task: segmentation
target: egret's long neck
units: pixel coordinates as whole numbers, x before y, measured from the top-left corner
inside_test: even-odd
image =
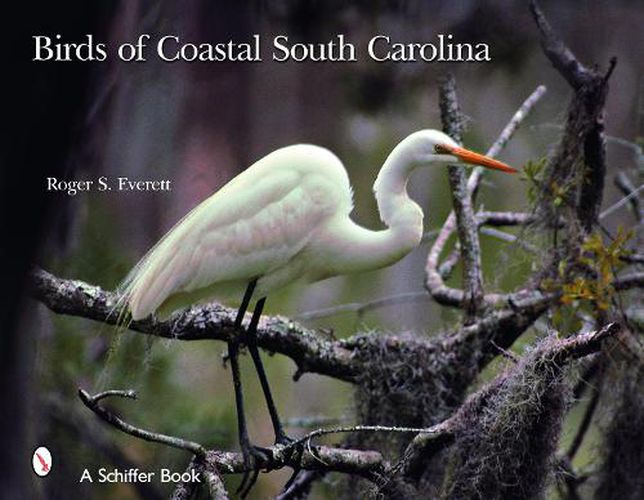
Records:
[[[419,206],[409,198],[407,191],[407,181],[415,165],[411,160],[410,155],[403,142],[395,148],[388,157],[380,171],[374,183],[373,188],[381,219],[396,236],[403,236],[411,233],[418,237],[422,236],[422,227],[423,213]]]
[[[335,245],[342,242],[341,261],[336,261],[336,266],[341,273],[374,269],[387,266],[401,259],[420,243],[423,230],[423,213],[420,207],[408,196],[406,188],[408,178],[415,165],[411,161],[409,151],[401,144],[393,150],[382,167],[373,187],[381,219],[387,227],[385,230],[373,231],[357,225],[350,220],[346,220],[347,227],[336,236]]]

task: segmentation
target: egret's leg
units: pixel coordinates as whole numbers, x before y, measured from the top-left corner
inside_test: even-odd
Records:
[[[244,316],[248,308],[251,299],[254,292],[257,281],[257,279],[253,279],[248,285],[246,290],[241,304],[236,316],[234,324],[236,330],[240,331]]]
[[[239,348],[237,340],[234,340],[228,343],[228,353],[233,379],[235,393],[238,427],[239,441],[243,452],[250,446],[250,442],[246,425],[243,401],[243,396],[238,357]]]
[[[256,481],[259,473],[259,469],[257,465],[251,458],[264,460],[268,457],[264,452],[252,446],[250,442],[245,419],[241,381],[238,359],[238,342],[235,340],[229,343],[229,357],[233,374],[237,411],[239,439],[240,445],[244,459],[244,464],[247,468],[237,489],[240,494],[241,498],[245,498]]]
[[[264,307],[265,301],[265,297],[257,301],[250,324],[247,330],[247,334],[246,343],[253,360],[262,388],[274,430],[276,443],[286,444],[292,441],[284,431],[273,399],[257,345],[257,339],[256,334],[258,322]]]
[[[243,299],[234,322],[234,326],[237,333],[236,337],[228,342],[228,356],[230,361],[235,393],[238,424],[239,442],[245,454],[250,445],[244,412],[243,397],[238,357],[239,349],[239,337],[242,333],[241,329],[243,318],[250,302],[256,284],[256,280],[252,280],[249,284],[244,295]]]
[[[251,321],[246,333],[246,344],[250,352],[258,374],[269,412],[274,430],[275,438],[275,443],[286,444],[292,443],[292,439],[288,437],[284,431],[273,399],[257,345],[257,339],[256,335],[258,323],[265,304],[265,297],[258,301],[255,307]],[[300,471],[300,467],[295,467],[292,477],[288,480],[287,487],[290,486]],[[258,471],[255,471],[254,475],[244,492],[246,495],[256,479]],[[257,450],[262,451],[262,448],[256,448]],[[301,459],[301,450],[297,450],[300,452],[300,461]]]
[[[261,453],[251,446],[246,424],[243,400],[243,395],[238,357],[240,337],[242,334],[242,327],[243,318],[252,297],[256,283],[256,279],[249,283],[234,323],[235,329],[239,335],[228,342],[228,355],[232,371],[237,413],[239,440],[243,455],[245,464],[248,469],[252,466],[251,456],[257,456]],[[250,471],[245,472],[237,492],[242,491],[241,495],[243,499],[248,493],[253,484],[257,478],[258,470],[256,470],[250,483],[248,482]],[[260,457],[265,458],[263,454]]]

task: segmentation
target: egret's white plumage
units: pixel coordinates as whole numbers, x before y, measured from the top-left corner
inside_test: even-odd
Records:
[[[315,281],[336,275],[384,267],[402,258],[420,242],[423,230],[421,209],[407,196],[406,184],[411,171],[419,165],[456,163],[460,161],[477,163],[507,171],[511,169],[505,165],[460,149],[447,135],[435,130],[422,130],[407,137],[391,152],[373,185],[381,217],[387,228],[380,231],[373,231],[357,225],[349,217],[353,207],[351,186],[344,166],[332,152],[317,146],[301,144],[278,149],[255,163],[194,209],[167,233],[130,273],[123,286],[123,300],[135,321],[157,311],[162,315],[189,304],[211,299],[241,298],[249,282],[257,278],[255,296],[263,297],[271,291],[297,280]],[[473,154],[477,161],[465,157],[465,153]]]

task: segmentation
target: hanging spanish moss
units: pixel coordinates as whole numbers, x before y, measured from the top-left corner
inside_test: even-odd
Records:
[[[461,413],[456,438],[449,458],[440,496],[446,499],[473,499],[542,498],[552,467],[552,463],[563,420],[569,391],[561,368],[551,355],[555,339],[546,339],[514,365],[510,367],[485,389],[476,394],[464,407]]]
[[[644,498],[644,445],[644,364],[642,358],[632,353],[618,352],[612,351],[608,357],[610,364],[603,384],[602,399],[602,421],[605,428],[602,449],[603,462],[599,474],[599,483],[594,497],[599,500],[618,498],[622,500],[639,499]]]

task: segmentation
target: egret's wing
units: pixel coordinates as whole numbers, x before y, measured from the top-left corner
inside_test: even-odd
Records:
[[[253,279],[284,265],[306,245],[318,224],[338,210],[339,192],[336,179],[320,172],[293,168],[250,168],[197,207],[169,232],[149,253],[134,270],[125,287],[124,296],[135,320],[146,316],[155,310],[172,294],[197,290],[218,282]],[[346,205],[346,200],[342,199],[342,205]]]

